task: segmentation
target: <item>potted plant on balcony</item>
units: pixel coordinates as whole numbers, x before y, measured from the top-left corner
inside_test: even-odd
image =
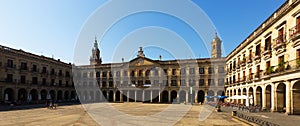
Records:
[[[280,61],[278,65],[278,71],[280,72],[284,70],[285,61],[284,63],[284,61]]]
[[[270,74],[274,73],[274,66],[270,66],[269,68],[268,66],[267,73],[268,74]]]
[[[300,59],[298,59],[296,60],[297,68],[300,68]]]

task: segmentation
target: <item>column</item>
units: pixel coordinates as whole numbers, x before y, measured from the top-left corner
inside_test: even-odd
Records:
[[[123,91],[121,92],[120,90],[120,102],[123,102]]]
[[[291,114],[291,92],[290,88],[291,84],[291,81],[286,81],[286,113],[284,114]]]
[[[188,90],[187,92],[186,90],[186,103],[189,103],[189,99],[188,96],[190,95]]]
[[[153,100],[152,93],[153,95],[152,91],[153,92],[151,89],[150,94],[150,101],[152,104],[152,98]]]
[[[144,97],[145,93],[145,90],[143,90],[142,95],[142,102],[146,101],[145,100],[145,95]]]
[[[171,93],[172,92],[168,91],[168,101],[170,104],[171,100]]]
[[[243,94],[243,88],[241,88],[241,97]],[[241,99],[241,104],[244,104],[244,99]]]
[[[180,91],[178,91],[177,94],[176,99],[177,97],[177,101],[175,102],[180,103]]]
[[[262,102],[262,109],[265,109],[266,107],[266,101],[267,103],[266,98],[266,88],[264,85],[262,88],[262,100],[261,98]]]
[[[161,92],[159,90],[158,95],[159,98],[158,103],[162,102],[161,101]]]
[[[256,92],[256,88],[253,88],[253,94],[254,100],[253,104],[256,105],[257,105],[257,101]]]
[[[134,97],[134,102],[136,102],[137,96],[137,92],[136,89],[134,93],[136,94],[134,94],[135,98]]]
[[[195,93],[195,95],[194,99],[195,103],[198,103],[198,89]]]
[[[207,96],[208,94],[208,90],[204,90],[205,95],[203,96]],[[207,98],[204,98],[204,102],[208,101],[207,100]],[[202,102],[202,104],[203,104],[203,103]]]
[[[275,85],[273,82],[271,85],[271,111],[274,112],[275,110],[275,93],[276,93],[275,89]]]
[[[113,95],[113,102],[116,102],[116,92],[114,90]]]
[[[246,93],[247,97],[246,102],[246,106],[249,106],[249,99],[250,101],[249,96],[250,98],[249,93],[249,88],[246,88]]]
[[[129,98],[130,94],[129,95],[130,90],[128,90],[127,93],[127,97],[126,101],[129,102]]]

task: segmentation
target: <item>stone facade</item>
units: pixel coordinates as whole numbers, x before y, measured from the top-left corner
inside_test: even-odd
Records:
[[[253,104],[272,111],[283,111],[289,114],[295,114],[300,112],[300,69],[300,45],[300,0],[288,0],[264,22],[235,49],[227,56],[226,61],[227,70],[226,85],[226,95],[230,96],[237,95],[245,95],[249,97],[253,96]],[[233,102],[245,104],[247,100],[229,100]]]
[[[0,101],[8,103],[13,102],[22,103],[26,103],[31,102],[36,103],[44,101],[48,99],[56,100],[61,101],[66,101],[76,97],[76,92],[74,88],[72,77],[72,65],[64,63],[59,60],[54,60],[54,59],[29,53],[21,50],[18,50],[3,46],[0,46]]]

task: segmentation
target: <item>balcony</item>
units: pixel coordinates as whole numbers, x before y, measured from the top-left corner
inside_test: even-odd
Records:
[[[265,60],[270,59],[272,55],[272,53],[271,49],[272,51],[271,46],[267,47],[269,46],[266,47],[262,47],[263,53],[262,53],[264,61]]]
[[[273,48],[276,52],[276,55],[280,54],[286,50],[286,41],[285,37],[286,39],[285,35],[280,35],[282,36],[279,36],[273,40],[274,42],[273,41],[274,45],[273,43]]]
[[[285,62],[281,62],[277,64],[279,65],[273,66],[271,66],[267,68],[264,72],[265,77],[266,76],[270,76],[268,77],[272,76],[279,75],[283,74],[287,72],[296,72],[297,70],[297,73],[300,69],[300,59],[296,59],[294,60],[289,61]]]
[[[290,38],[292,41],[293,42],[294,46],[295,47],[300,45],[300,39],[299,41],[300,35],[300,24],[297,24],[299,25],[292,27],[294,28],[289,29],[290,37]]]
[[[261,54],[259,53],[257,53],[254,58],[255,62],[255,64],[257,64],[261,62]]]

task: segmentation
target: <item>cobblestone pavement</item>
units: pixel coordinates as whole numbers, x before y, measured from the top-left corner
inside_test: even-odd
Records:
[[[86,106],[79,105],[65,106],[59,106],[56,110],[52,110],[44,108],[31,109],[27,110],[22,110],[8,111],[0,112],[0,126],[37,126],[41,125],[50,126],[94,126],[99,125],[97,122],[101,118],[108,119],[104,116],[107,116],[112,119],[117,117],[114,112],[110,112],[110,109],[104,108],[108,106],[126,115],[130,115],[133,117],[146,117],[149,122],[142,120],[144,118],[138,118],[127,121],[123,120],[119,120],[108,124],[115,125],[139,125],[141,121],[143,125],[164,125],[169,123],[161,120],[163,119],[172,122],[176,125],[180,126],[187,125],[220,125],[241,126],[248,125],[236,119],[231,117],[229,113],[219,112],[213,112],[209,115],[207,119],[201,121],[201,113],[205,112],[210,113],[211,111],[202,106],[178,105],[174,105],[172,109],[167,108],[171,106],[168,104],[153,104],[131,103],[103,103],[99,104],[95,104]],[[162,117],[164,118],[154,118],[156,114],[161,114],[161,112],[167,110],[170,112]],[[184,118],[181,118],[177,121],[171,120],[181,114],[182,114]],[[102,113],[102,110],[108,110],[107,114],[99,113],[100,111],[94,111],[97,110],[101,110]],[[188,108],[188,112],[185,111],[184,108]],[[85,106],[86,110],[83,109]],[[123,118],[120,114],[121,119]]]

